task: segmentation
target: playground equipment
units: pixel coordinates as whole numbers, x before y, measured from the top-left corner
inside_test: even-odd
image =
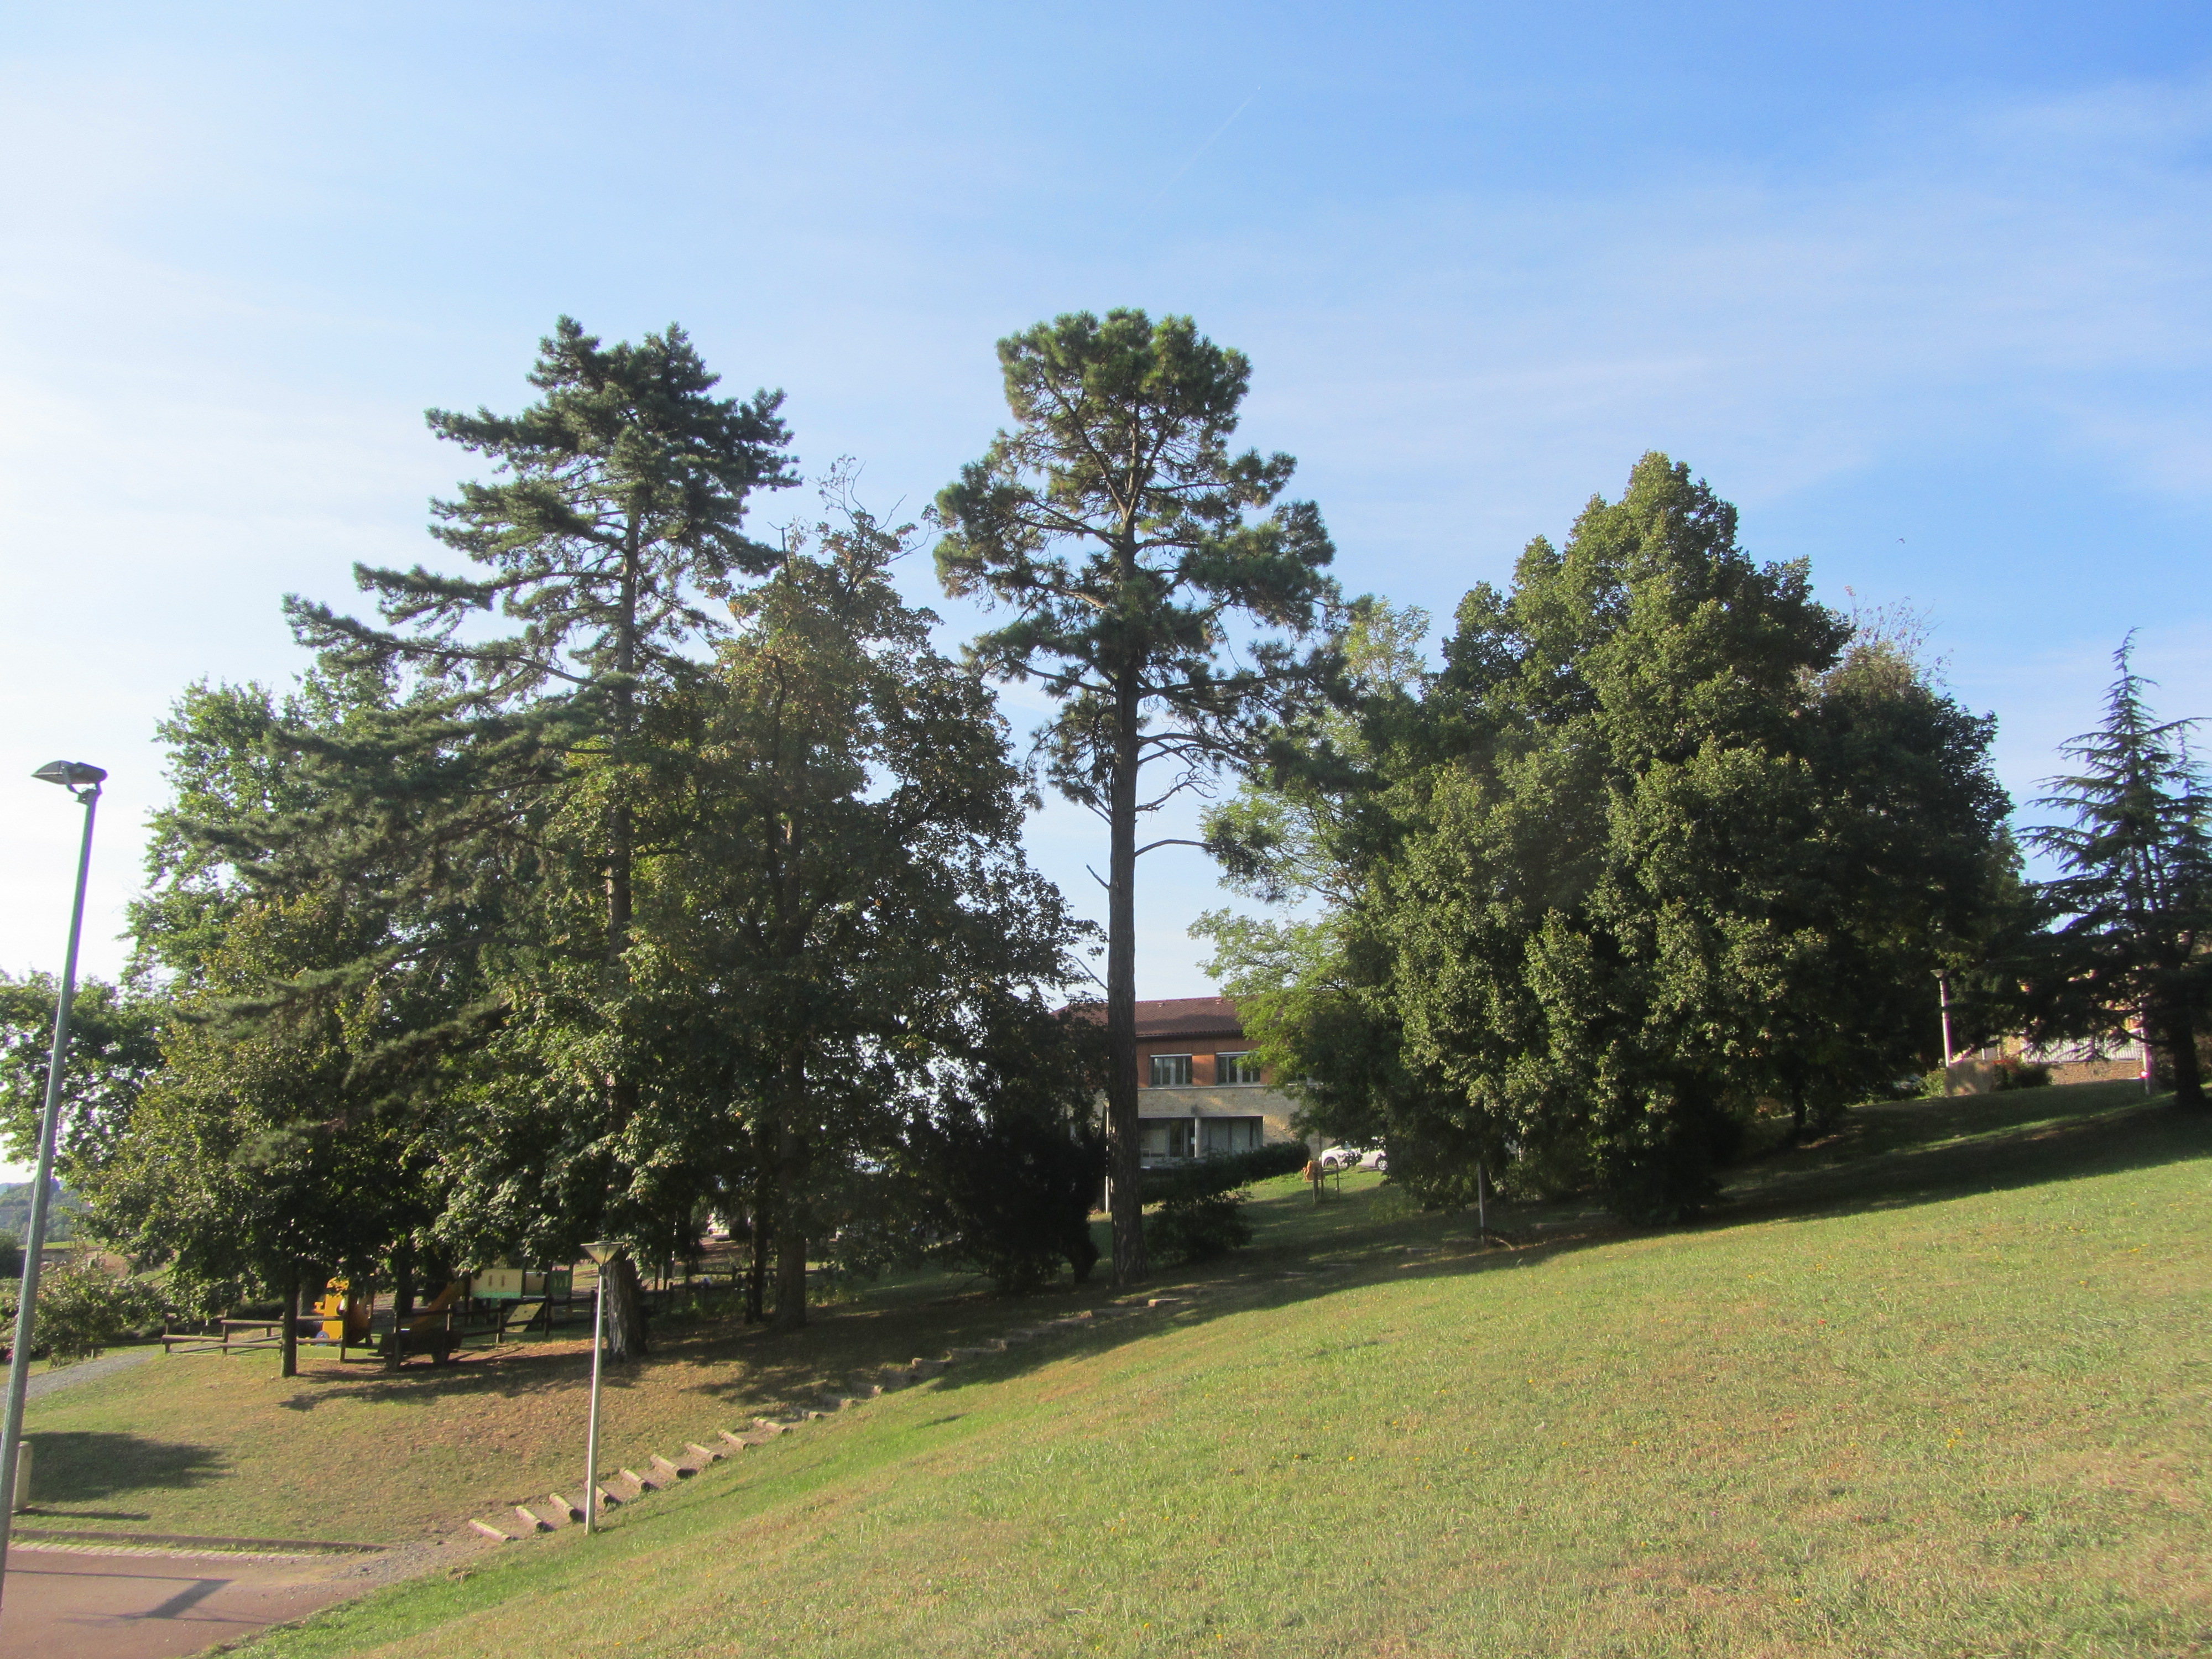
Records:
[[[373,1299],[350,1291],[348,1279],[335,1279],[329,1280],[323,1296],[318,1300],[314,1312],[323,1319],[322,1340],[355,1346],[368,1340]]]

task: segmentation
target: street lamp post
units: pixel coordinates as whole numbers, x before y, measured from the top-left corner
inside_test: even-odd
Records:
[[[3,1589],[7,1553],[16,1498],[16,1481],[36,1300],[47,1223],[64,1073],[96,806],[106,771],[88,763],[57,761],[38,769],[35,778],[66,787],[84,807],[83,825],[64,966],[58,989],[34,1182],[33,1185],[17,1316],[9,1362],[3,1425],[0,1424],[0,1589]]]
[[[612,1242],[601,1240],[584,1247],[595,1265],[593,1343],[587,1425],[586,1469],[584,1503],[584,1528],[588,1534],[596,1528],[598,1493],[596,1444],[599,1423],[603,1348],[604,1288],[604,1266],[617,1247]]]

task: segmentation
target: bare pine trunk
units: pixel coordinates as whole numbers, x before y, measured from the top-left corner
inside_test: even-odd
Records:
[[[1139,1282],[1149,1273],[1143,1234],[1139,1084],[1134,1016],[1134,942],[1133,900],[1139,749],[1138,702],[1133,685],[1121,694],[1117,709],[1115,767],[1111,781],[1107,997],[1108,1073],[1107,1110],[1114,1279],[1117,1285]]]

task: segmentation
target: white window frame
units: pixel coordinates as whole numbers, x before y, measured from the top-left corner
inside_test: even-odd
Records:
[[[1216,1083],[1221,1086],[1256,1086],[1261,1084],[1255,1050],[1216,1052]],[[1223,1061],[1253,1060],[1253,1075],[1249,1078],[1240,1078],[1232,1082],[1221,1075]]]

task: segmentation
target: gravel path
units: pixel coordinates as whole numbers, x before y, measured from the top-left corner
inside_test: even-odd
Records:
[[[36,1400],[47,1394],[75,1384],[91,1381],[147,1360],[159,1350],[150,1346],[118,1350],[96,1358],[55,1370],[33,1370],[27,1386],[27,1400]]]

